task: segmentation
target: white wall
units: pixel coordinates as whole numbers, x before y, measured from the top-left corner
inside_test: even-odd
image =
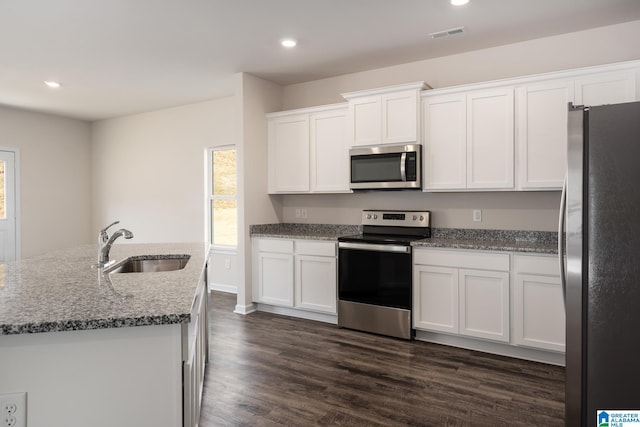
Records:
[[[141,243],[156,242],[197,242],[205,240],[205,153],[207,147],[232,144],[237,142],[233,96],[169,109],[95,122],[92,126],[92,153],[91,160],[93,183],[92,187],[93,229],[97,230],[115,220],[121,220],[120,226],[130,229],[134,234],[133,242]]]
[[[339,93],[418,81],[424,81],[434,88],[444,87],[623,61],[640,59],[640,50],[636,42],[640,37],[640,20],[626,23],[464,53],[287,86],[283,87],[283,110],[345,101]],[[430,194],[411,192],[389,193],[377,192],[353,195],[339,195],[277,196],[282,203],[282,222],[301,222],[294,215],[296,207],[307,207],[308,223],[360,223],[360,210],[367,208],[397,208],[433,210],[433,227],[464,228],[514,229],[552,231],[557,228],[557,214],[559,207],[559,192],[524,193],[506,192]],[[482,222],[472,222],[472,209],[483,209]]]
[[[93,238],[90,225],[90,126],[89,122],[4,107],[0,107],[0,147],[18,148],[20,153],[20,188],[21,256],[28,257],[58,248],[70,247],[91,242]]]
[[[239,221],[239,243],[238,252],[243,258],[239,261],[240,267],[238,281],[245,286],[238,286],[238,294],[236,312],[243,313],[253,310],[251,290],[252,270],[249,227],[253,224],[279,222],[282,208],[278,198],[269,197],[267,193],[267,125],[265,114],[281,109],[282,96],[280,86],[245,73],[237,73],[236,78],[236,106],[240,119],[239,124],[240,142],[238,151],[239,173],[239,192],[242,196],[239,202],[239,211],[243,213]]]

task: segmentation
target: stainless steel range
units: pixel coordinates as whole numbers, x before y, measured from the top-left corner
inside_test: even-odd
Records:
[[[430,237],[430,211],[387,211],[365,210],[362,215],[363,233],[358,235],[338,237],[339,256],[338,261],[338,326],[406,339],[413,339],[411,308],[412,304],[412,258],[411,241]]]

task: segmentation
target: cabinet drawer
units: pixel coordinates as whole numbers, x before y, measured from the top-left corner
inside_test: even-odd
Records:
[[[557,256],[540,256],[518,255],[514,255],[514,269],[517,274],[528,274],[560,276],[559,265]]]
[[[305,255],[328,256],[332,257],[336,256],[336,243],[331,241],[304,241],[300,240],[295,242],[295,250],[296,254]]]
[[[290,253],[293,253],[293,241],[285,239],[258,239],[258,247],[260,252]]]
[[[486,270],[509,271],[509,254],[466,251],[434,250],[414,250],[414,264],[452,267]]]

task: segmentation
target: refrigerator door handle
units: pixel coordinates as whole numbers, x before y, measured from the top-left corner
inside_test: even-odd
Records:
[[[567,284],[565,260],[565,252],[566,246],[564,238],[564,231],[566,220],[566,210],[567,188],[567,182],[568,178],[565,174],[561,196],[559,218],[557,243],[558,241],[558,258],[560,270],[560,277],[562,288],[562,293],[564,305],[566,311],[566,288]]]

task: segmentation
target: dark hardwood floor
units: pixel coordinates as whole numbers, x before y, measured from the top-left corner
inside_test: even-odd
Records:
[[[234,314],[235,296],[213,291],[210,296],[210,362],[207,369],[200,427],[225,426],[302,426],[325,425],[360,426],[559,426],[564,425],[564,368],[416,341],[405,341],[342,329],[333,325],[258,312],[245,316]]]

